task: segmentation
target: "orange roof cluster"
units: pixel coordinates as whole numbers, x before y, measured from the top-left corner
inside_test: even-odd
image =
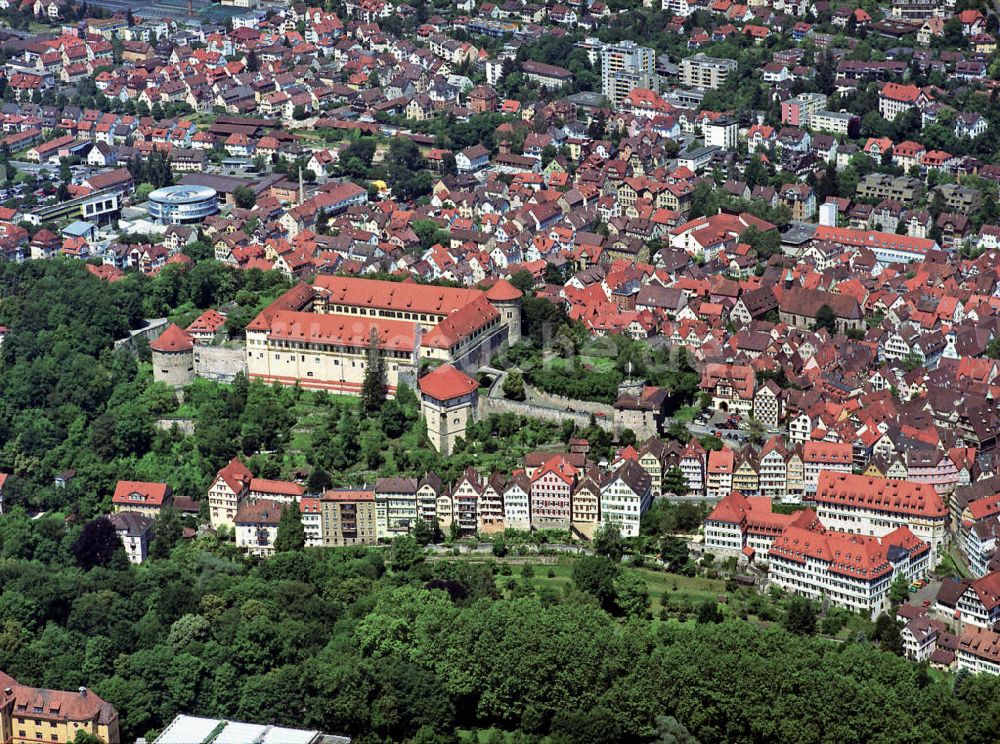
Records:
[[[903,481],[825,470],[820,473],[815,500],[818,504],[828,504],[859,507],[893,513],[925,517],[944,518],[948,512],[939,494],[928,484]]]

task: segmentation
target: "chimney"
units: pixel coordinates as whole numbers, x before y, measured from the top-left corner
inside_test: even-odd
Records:
[[[80,686],[79,689],[79,693],[81,697],[87,697],[88,692],[86,687],[84,686]]]
[[[3,691],[5,695],[12,695],[12,688],[8,686],[9,687],[5,687]]]

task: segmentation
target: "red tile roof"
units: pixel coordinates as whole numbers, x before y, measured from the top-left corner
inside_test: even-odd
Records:
[[[249,488],[251,492],[271,494],[276,494],[294,497],[299,497],[306,491],[303,487],[297,483],[286,481],[257,478],[251,478]]]
[[[439,401],[445,401],[461,397],[470,393],[478,388],[478,382],[450,364],[443,364],[420,379],[418,384],[421,392]]]
[[[227,465],[218,471],[217,478],[222,478],[232,491],[238,494],[247,488],[253,476],[242,462],[238,458],[234,457]]]
[[[272,318],[268,338],[272,340],[292,341],[363,348],[369,346],[371,330],[376,329],[378,336],[378,348],[383,350],[413,352],[416,342],[416,324],[412,322],[366,317],[280,310]]]
[[[819,503],[855,506],[869,509],[916,516],[942,518],[947,515],[947,510],[938,493],[928,484],[911,482],[829,471],[821,471],[815,501]]]
[[[486,295],[488,300],[496,302],[509,302],[523,298],[523,293],[505,279],[499,279],[487,290]]]
[[[90,690],[83,687],[84,692],[74,692],[31,687],[18,684],[13,678],[0,671],[0,710],[11,703],[11,712],[16,715],[49,721],[78,722],[82,723],[96,720],[99,724],[106,725],[116,720],[118,715],[114,707]]]
[[[803,462],[851,465],[853,461],[853,449],[851,443],[821,442],[806,442],[803,447]]]
[[[322,292],[328,293],[327,299],[330,304],[388,309],[406,312],[445,315],[469,304],[484,294],[481,290],[422,285],[415,282],[399,282],[323,275],[316,278],[315,285]]]
[[[193,340],[185,331],[175,324],[171,323],[163,333],[149,345],[151,349],[158,352],[171,353],[193,350]]]
[[[453,347],[463,339],[479,330],[495,319],[499,317],[499,312],[483,295],[470,303],[454,311],[423,336],[420,344],[426,347],[447,349]]]
[[[169,486],[164,483],[141,482],[135,481],[118,481],[112,499],[113,504],[132,506],[150,506],[161,507],[168,496],[170,491]],[[139,495],[141,499],[132,498],[134,494]]]

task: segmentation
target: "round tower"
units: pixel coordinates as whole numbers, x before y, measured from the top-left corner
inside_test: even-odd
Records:
[[[170,324],[162,334],[150,344],[153,368],[154,380],[165,383],[176,389],[182,388],[194,380],[194,340],[176,324]]]
[[[508,341],[511,346],[521,339],[521,308],[523,293],[504,279],[498,279],[486,293],[486,298],[500,313],[508,329]]]

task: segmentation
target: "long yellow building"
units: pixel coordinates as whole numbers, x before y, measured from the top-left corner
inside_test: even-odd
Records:
[[[108,744],[120,744],[118,713],[113,706],[85,687],[81,687],[77,692],[54,690],[24,686],[0,670],[0,744],[23,744],[43,742],[47,744],[68,744],[74,740],[78,731],[83,730],[95,735]]]

